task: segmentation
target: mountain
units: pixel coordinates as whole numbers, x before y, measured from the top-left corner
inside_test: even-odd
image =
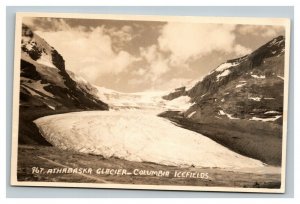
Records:
[[[62,56],[42,38],[35,33],[27,26],[23,24],[22,26],[22,30],[20,74],[20,125],[19,129],[20,133],[20,142],[23,143],[39,142],[41,139],[34,138],[38,133],[32,121],[38,117],[65,112],[85,110],[108,110],[108,105],[100,100],[97,95],[99,91],[83,79],[70,71],[66,70],[65,62]],[[34,129],[35,134],[32,133]]]
[[[284,69],[285,39],[282,35],[263,45],[250,54],[236,59],[229,60],[221,64],[202,79],[195,83],[192,88],[182,87],[177,88],[170,93],[163,96],[164,99],[172,101],[179,97],[188,97],[192,105],[180,112],[168,111],[160,114],[161,117],[165,117],[182,127],[195,131],[207,136],[230,149],[243,155],[258,159],[268,164],[277,165],[281,165],[282,145],[282,123],[283,109],[284,87]]]
[[[197,121],[210,120],[213,118],[217,120],[226,118],[231,119],[258,120],[258,121],[282,123],[283,105],[284,71],[284,52],[285,40],[283,36],[280,36],[262,46],[250,54],[240,58],[230,60],[220,65],[201,80],[196,83],[193,88],[180,87],[162,98],[172,100],[180,96],[189,96],[193,105],[184,112],[184,115],[192,120]]]

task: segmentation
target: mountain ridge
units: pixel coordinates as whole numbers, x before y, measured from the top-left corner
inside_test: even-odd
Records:
[[[283,107],[283,86],[284,50],[285,40],[283,36],[279,36],[263,45],[250,54],[239,58],[228,60],[213,70],[200,81],[197,82],[191,89],[187,90],[183,87],[178,88],[174,91],[162,97],[170,101],[177,97],[184,96],[189,96],[194,106],[190,107],[185,113],[185,117],[195,111],[194,118],[197,116],[197,106],[205,107],[207,103],[210,104],[209,110],[201,110],[208,116],[212,114],[219,117],[227,116],[220,111],[233,115],[232,117],[243,119],[249,119],[262,118],[266,118],[264,115],[274,116],[278,112],[277,116],[282,115]],[[260,110],[254,110],[256,105],[262,108]],[[234,97],[238,100],[233,101]],[[267,89],[269,93],[263,90]],[[234,107],[239,110],[234,110]]]
[[[285,40],[283,36],[279,36],[263,45],[250,54],[243,57],[226,61],[213,70],[200,81],[187,91],[185,87],[181,87],[164,96],[164,98],[171,101],[179,97],[188,96],[192,105],[183,111],[168,111],[164,112],[159,115],[170,120],[179,126],[204,135],[232,150],[243,155],[260,160],[267,164],[280,166],[282,161],[282,135],[284,84],[284,70]]]
[[[77,78],[75,74],[66,69],[64,60],[60,53],[51,46],[43,39],[35,33],[26,25],[22,24],[21,56],[20,63],[20,98],[19,141],[22,143],[44,143],[41,137],[34,135],[39,135],[38,131],[32,121],[38,117],[54,114],[73,111],[94,110],[108,110],[109,106],[100,100],[94,92],[86,87],[83,87],[83,84],[76,81]]]

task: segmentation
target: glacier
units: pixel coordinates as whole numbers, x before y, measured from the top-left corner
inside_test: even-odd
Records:
[[[264,165],[261,161],[243,156],[228,149],[208,138],[200,134],[177,126],[168,120],[157,116],[160,110],[111,110],[109,111],[88,111],[68,113],[48,116],[40,118],[34,121],[43,136],[49,142],[58,148],[97,155],[101,155],[105,158],[109,158],[114,157],[131,161],[142,162],[151,162],[165,165],[180,166],[211,167],[223,168],[233,170],[233,169],[254,168],[263,167]]]

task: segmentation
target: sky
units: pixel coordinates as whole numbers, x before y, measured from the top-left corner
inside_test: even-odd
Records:
[[[62,55],[65,61],[67,69],[84,78],[92,84],[124,92],[137,92],[151,90],[170,90],[180,87],[188,82],[200,79],[221,64],[228,60],[240,57],[250,53],[267,42],[280,35],[284,35],[284,28],[279,26],[201,23],[144,21],[111,20],[95,19],[53,18],[27,18],[23,18],[23,23],[30,27],[35,33],[44,39]]]

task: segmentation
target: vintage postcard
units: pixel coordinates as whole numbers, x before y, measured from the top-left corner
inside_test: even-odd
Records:
[[[290,37],[290,19],[171,16],[147,16],[41,13],[16,13],[13,122],[11,184],[19,186],[39,186],[173,190],[283,193],[285,189],[288,81]]]

